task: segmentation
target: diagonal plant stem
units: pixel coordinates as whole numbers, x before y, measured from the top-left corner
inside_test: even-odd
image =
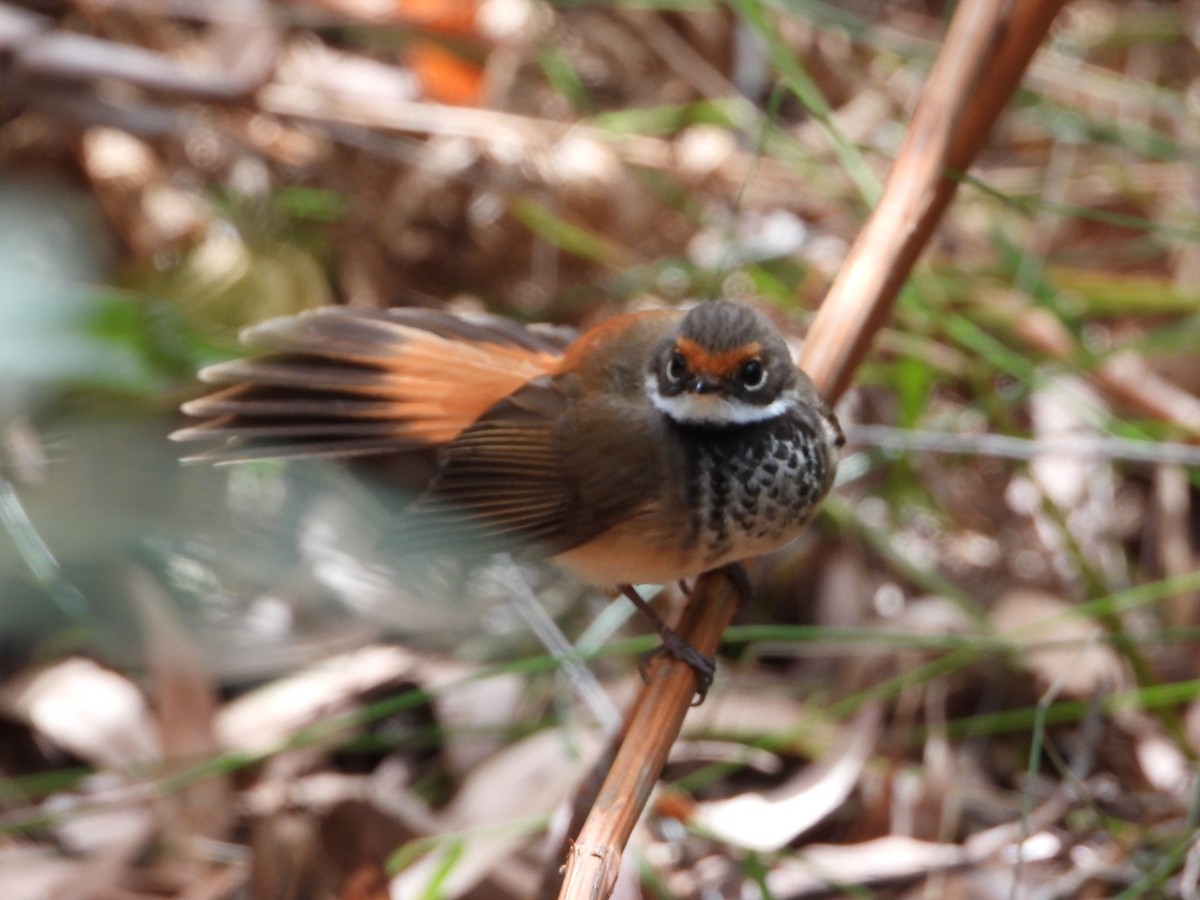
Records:
[[[874,335],[884,323],[894,299],[953,196],[959,182],[947,173],[967,170],[1064,0],[1016,0],[1011,5],[995,0],[960,5],[893,166],[880,201],[856,241],[813,322],[799,361],[832,403],[844,392]]]

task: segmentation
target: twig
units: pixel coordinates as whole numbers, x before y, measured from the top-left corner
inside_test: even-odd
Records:
[[[945,171],[966,169],[1065,0],[992,0],[959,5],[880,202],[815,318],[799,361],[831,402],[840,396],[957,186]],[[647,684],[628,712],[624,739],[568,857],[560,898],[572,900],[610,896],[626,840],[647,801],[692,699],[694,680],[691,669],[666,656],[659,658]],[[676,631],[704,653],[713,653],[736,610],[731,591],[719,574],[699,578]]]
[[[256,94],[259,110],[292,121],[318,123],[336,132],[338,126],[359,127],[380,134],[411,134],[429,137],[454,137],[476,142],[483,147],[503,147],[513,158],[544,159],[563,141],[569,138],[590,140],[609,148],[624,164],[675,173],[682,167],[677,143],[650,135],[616,134],[585,122],[569,124],[504,111],[393,100],[381,105],[374,98],[292,85],[270,84]],[[772,158],[733,149],[712,173],[727,183],[746,188],[748,181],[758,185],[763,195],[777,196],[779,191],[797,191],[802,188],[795,169]]]
[[[1087,460],[1138,462],[1161,466],[1200,467],[1200,446],[1178,442],[1143,440],[1110,435],[1099,435],[1086,437],[1024,438],[998,433],[964,433],[914,428],[901,428],[883,425],[851,424],[843,426],[850,444],[878,447],[886,451],[922,452],[1030,460],[1042,455],[1052,454]]]
[[[560,897],[608,897],[615,883],[623,849],[658,778],[697,689],[694,671],[687,665],[664,653],[650,661],[645,684],[626,716],[623,739],[607,777],[599,787],[584,827],[572,842],[568,858],[567,871]],[[724,575],[715,573],[701,579],[693,591],[676,628],[691,645],[707,656],[715,653],[722,635],[738,609],[737,593]]]
[[[892,169],[879,204],[861,232],[818,313],[807,336],[799,363],[833,402],[843,393],[876,332],[882,326],[894,299],[954,193],[958,183],[951,174],[967,170],[1064,0],[1017,0],[1010,5],[994,0],[960,5]]]

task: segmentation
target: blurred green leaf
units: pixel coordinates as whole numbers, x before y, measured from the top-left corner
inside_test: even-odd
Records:
[[[541,203],[528,198],[518,197],[511,202],[510,208],[515,219],[536,235],[559,249],[585,260],[615,266],[621,265],[630,257],[627,251],[606,238],[568,222]]]
[[[291,220],[321,223],[331,223],[340,221],[345,217],[348,207],[348,202],[342,194],[331,190],[298,186],[286,186],[277,190],[272,196],[272,204],[279,215]]]

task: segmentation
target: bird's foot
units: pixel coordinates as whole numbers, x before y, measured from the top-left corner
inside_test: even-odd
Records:
[[[648,680],[649,665],[656,657],[667,654],[687,664],[695,674],[697,684],[696,695],[692,705],[697,706],[703,703],[714,676],[716,666],[715,659],[704,654],[681,637],[678,633],[668,626],[658,614],[637,592],[631,585],[621,585],[621,591],[652,623],[662,639],[662,645],[642,655],[639,661],[639,672],[644,680]]]
[[[639,672],[644,681],[648,681],[649,667],[654,659],[663,655],[669,655],[685,663],[693,670],[696,680],[696,693],[691,705],[698,706],[703,703],[714,678],[716,667],[715,659],[702,653],[673,630],[668,627],[661,632],[662,644],[642,654],[639,660]]]

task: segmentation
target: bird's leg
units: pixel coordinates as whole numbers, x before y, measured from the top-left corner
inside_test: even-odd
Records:
[[[738,596],[738,606],[739,610],[749,603],[753,596],[753,588],[748,574],[743,563],[735,561],[712,571],[721,573],[727,577]],[[680,579],[677,583],[679,590],[687,597],[691,598],[695,583],[689,585],[686,579]]]
[[[712,571],[722,573],[729,581],[738,598],[738,609],[740,610],[750,603],[753,598],[753,587],[748,573],[743,563],[734,561]]]
[[[632,585],[621,585],[620,590],[653,625],[662,639],[662,645],[642,655],[639,661],[639,671],[645,680],[647,676],[647,666],[653,658],[665,652],[685,663],[693,669],[697,683],[697,698],[692,705],[702,703],[712,682],[715,671],[715,659],[703,654],[667,625],[660,615],[640,596]]]

